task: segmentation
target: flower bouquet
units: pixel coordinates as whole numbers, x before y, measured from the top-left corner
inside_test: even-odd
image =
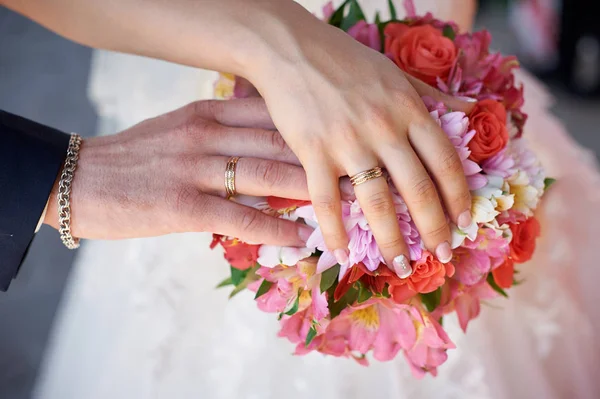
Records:
[[[314,351],[329,355],[352,358],[367,366],[369,353],[378,361],[392,360],[402,351],[416,377],[429,373],[436,375],[437,369],[447,358],[447,350],[455,347],[443,328],[444,315],[456,312],[461,328],[466,331],[468,322],[479,315],[481,301],[507,295],[506,290],[519,283],[517,265],[531,259],[540,229],[533,212],[552,179],[547,179],[540,164],[521,136],[526,119],[522,110],[524,88],[516,86],[513,70],[519,66],[516,58],[489,52],[491,37],[486,31],[460,35],[455,23],[438,20],[430,14],[416,16],[412,1],[404,1],[408,17],[399,21],[390,0],[390,20],[384,21],[376,14],[373,24],[368,22],[357,0],[347,0],[336,10],[329,3],[324,9],[327,22],[345,31],[361,43],[385,54],[403,71],[453,96],[476,98],[478,103],[469,115],[449,109],[446,105],[424,97],[424,103],[453,144],[462,161],[472,195],[472,226],[464,231],[452,224],[452,245],[454,256],[450,263],[442,264],[424,248],[406,205],[391,183],[399,225],[410,250],[412,274],[403,280],[385,264],[358,202],[352,198],[343,201],[343,219],[350,239],[348,264],[339,265],[326,247],[311,202],[269,197],[257,206],[265,212],[308,224],[315,229],[304,249],[247,244],[235,238],[215,235],[212,246],[222,245],[232,275],[218,286],[234,285],[233,295],[245,289],[254,290],[257,306],[263,311],[276,314],[281,324],[280,335],[296,345],[295,353],[299,355]],[[217,94],[224,99],[257,94],[246,80],[222,73],[215,87]]]

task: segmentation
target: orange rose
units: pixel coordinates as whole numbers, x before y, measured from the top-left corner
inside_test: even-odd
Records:
[[[436,80],[437,76],[446,82],[449,73],[457,58],[457,50],[452,40],[443,36],[441,31],[429,25],[415,26],[411,27],[401,23],[391,23],[386,26],[384,31],[385,39],[385,53],[403,70],[413,76],[433,86],[437,86]]]
[[[506,126],[507,116],[504,106],[500,103],[490,99],[479,101],[469,116],[470,123],[470,127],[476,131],[475,135],[468,145],[471,152],[470,158],[474,161],[478,163],[491,157],[499,152],[506,147],[509,138]]]
[[[513,236],[510,246],[510,255],[514,262],[521,263],[525,262],[531,259],[534,251],[535,251],[536,239],[540,234],[540,223],[533,217],[531,217],[525,221],[518,224],[511,224],[510,226]]]
[[[513,284],[514,268],[514,264],[513,259],[507,258],[503,264],[492,270],[493,279],[499,287],[505,289],[510,288]]]
[[[445,283],[447,277],[454,275],[455,270],[452,263],[444,264],[440,262],[429,252],[424,252],[422,258],[418,261],[412,262],[413,272],[411,276],[404,280],[402,285],[390,285],[389,289],[392,297],[395,301],[401,303],[418,293],[429,293],[434,291]]]

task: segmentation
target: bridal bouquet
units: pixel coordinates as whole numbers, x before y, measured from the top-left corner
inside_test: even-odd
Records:
[[[516,86],[512,70],[518,67],[517,58],[489,52],[491,37],[486,31],[460,35],[455,23],[438,20],[430,14],[417,16],[411,1],[405,1],[408,17],[399,21],[390,1],[391,20],[382,21],[378,14],[372,23],[367,22],[357,0],[347,0],[335,11],[330,3],[324,9],[328,23],[340,28],[365,45],[384,53],[403,71],[453,96],[477,98],[478,104],[469,115],[454,111],[430,98],[422,98],[431,114],[448,136],[461,158],[471,191],[473,224],[466,232],[453,225],[453,261],[444,265],[423,247],[419,234],[400,195],[395,191],[396,210],[403,234],[410,247],[412,275],[403,280],[385,265],[358,202],[351,199],[343,202],[343,217],[350,240],[350,263],[340,266],[326,247],[310,202],[271,197],[257,206],[266,212],[305,223],[315,228],[304,249],[247,244],[235,238],[215,235],[212,246],[223,246],[232,275],[219,286],[234,285],[232,296],[246,288],[256,292],[255,300],[260,310],[276,314],[281,324],[279,335],[296,344],[295,353],[299,355],[314,351],[335,356],[352,358],[367,365],[367,354],[380,361],[390,360],[403,353],[415,376],[420,377],[428,372],[434,375],[447,358],[446,351],[455,347],[443,327],[444,316],[455,312],[462,329],[466,331],[469,322],[479,315],[482,301],[507,294],[506,290],[519,283],[517,266],[531,258],[541,229],[533,213],[551,179],[547,179],[535,155],[521,136],[527,116],[521,111],[524,88]],[[215,85],[221,98],[248,96],[253,89],[248,82],[223,73]]]

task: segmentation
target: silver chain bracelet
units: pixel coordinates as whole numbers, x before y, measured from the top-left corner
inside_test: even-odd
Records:
[[[73,133],[70,139],[65,162],[60,178],[57,198],[58,202],[59,231],[61,239],[65,246],[70,249],[75,249],[79,247],[79,239],[72,236],[71,231],[71,212],[70,201],[71,187],[78,159],[80,147],[83,139],[77,134]]]

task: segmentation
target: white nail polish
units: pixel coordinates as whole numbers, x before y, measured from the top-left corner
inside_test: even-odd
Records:
[[[404,255],[400,255],[395,257],[393,261],[393,267],[395,272],[399,278],[404,279],[409,277],[412,273],[412,268],[406,257]]]

